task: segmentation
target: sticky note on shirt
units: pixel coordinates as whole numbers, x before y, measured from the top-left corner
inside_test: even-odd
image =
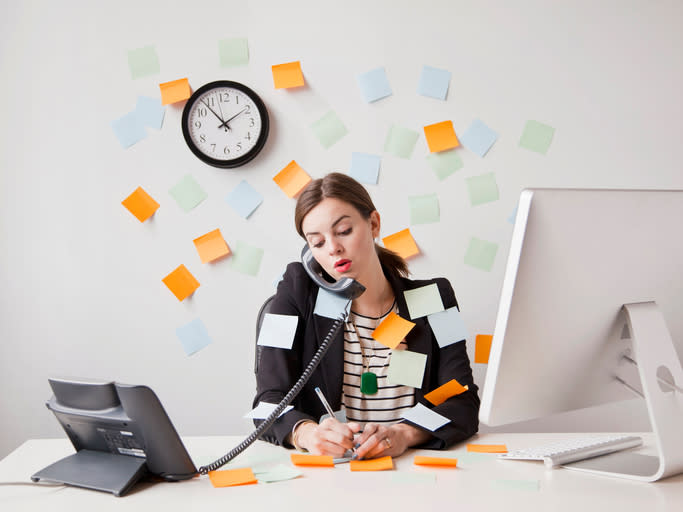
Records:
[[[224,487],[244,485],[257,483],[257,480],[251,468],[240,468],[236,469],[212,471],[208,472],[211,483],[215,487]]]
[[[192,92],[187,78],[179,79],[159,84],[162,105],[170,104],[182,101],[187,99],[191,96]]]
[[[260,402],[254,409],[247,413],[242,417],[252,419],[265,419],[269,417],[277,407],[279,405],[265,402]],[[277,417],[281,417],[292,409],[293,409],[293,405],[288,405]]]
[[[194,293],[194,292],[200,285],[199,283],[183,264],[182,264],[162,280],[169,289],[176,297],[180,302]]]
[[[301,61],[295,61],[293,62],[285,63],[272,66],[272,72],[274,85],[275,89],[290,88],[303,86],[305,84],[300,62]]]
[[[162,106],[160,99],[143,96],[139,96],[137,100],[135,111],[139,121],[142,125],[157,129],[157,130],[161,129],[165,113],[165,107]]]
[[[392,456],[386,456],[373,459],[363,460],[351,460],[349,463],[349,467],[350,471],[377,471],[390,470],[394,468]]]
[[[323,148],[327,149],[333,145],[347,134],[348,130],[335,112],[331,110],[311,125],[311,129]]]
[[[325,317],[335,319],[339,318],[350,305],[350,301],[338,294],[328,291],[321,287],[319,287],[314,311],[314,314]]]
[[[230,264],[232,269],[247,275],[256,276],[258,273],[263,256],[264,250],[260,248],[250,245],[242,241],[237,241],[233,249],[233,253]]]
[[[121,146],[125,149],[133,145],[147,136],[147,133],[143,124],[135,111],[133,111],[111,122],[111,127]]]
[[[424,395],[424,398],[434,405],[437,406],[453,396],[456,396],[463,393],[468,390],[468,385],[463,386],[455,379],[451,379],[451,380],[428,393]]]
[[[464,147],[483,158],[498,138],[498,134],[491,129],[479,119],[475,119],[464,133],[461,134],[460,140]]]
[[[288,197],[293,198],[297,196],[301,191],[311,181],[311,177],[293,160],[272,179]]]
[[[492,268],[498,248],[498,245],[492,242],[487,241],[472,237],[464,258],[464,263],[473,267],[486,271],[490,271]]]
[[[403,412],[401,417],[406,419],[417,425],[421,426],[431,431],[435,431],[450,422],[449,419],[441,415],[426,407],[422,403],[417,403],[414,407]]]
[[[520,137],[519,146],[541,154],[545,155],[551,144],[554,134],[555,128],[533,120],[530,120],[526,122],[521,138]]]
[[[263,346],[268,346],[278,348],[291,349],[294,339],[298,322],[298,316],[267,313],[266,312],[261,328],[257,344]]]
[[[226,198],[226,202],[242,217],[246,219],[254,212],[263,201],[263,196],[254,189],[246,180],[242,180],[230,193]]]
[[[404,296],[406,301],[410,316],[412,320],[438,312],[444,311],[444,305],[436,282],[426,286],[404,291]]]
[[[418,94],[436,99],[445,100],[447,95],[448,90],[451,77],[451,73],[449,71],[424,65],[419,78],[418,89]]]
[[[393,125],[388,132],[385,142],[384,151],[400,158],[409,159],[411,156],[416,143],[419,136],[418,132],[405,128],[399,125]]]
[[[361,183],[368,184],[377,184],[379,171],[380,170],[381,156],[363,153],[352,152],[351,162],[348,174]]]
[[[405,259],[412,257],[420,253],[419,249],[408,228],[383,238],[384,247],[398,254]]]
[[[405,337],[416,324],[404,319],[392,311],[385,318],[380,324],[372,333],[372,337],[377,341],[388,347],[393,349],[398,346]]]
[[[197,251],[198,252],[202,263],[214,261],[230,254],[230,250],[219,229],[216,229],[193,240]]]
[[[453,126],[452,121],[448,120],[442,122],[424,126],[424,131],[430,152],[438,152],[458,147],[460,143],[455,133]]]
[[[489,335],[477,334],[475,340],[475,352],[474,361],[475,363],[486,364],[488,363],[492,342],[493,335]]]
[[[142,48],[131,50],[129,50],[127,55],[129,68],[132,79],[158,74],[160,70],[159,60],[154,46],[147,46]]]
[[[428,315],[428,320],[440,348],[445,347],[454,343],[466,340],[468,333],[461,314],[456,306],[454,307]]]
[[[472,206],[478,205],[497,200],[499,199],[499,193],[494,173],[490,172],[482,175],[466,178],[466,182],[470,199]]]
[[[391,95],[392,91],[384,68],[380,67],[358,75],[357,78],[357,82],[360,89],[362,98],[365,102],[370,103]]]
[[[198,318],[189,323],[176,329],[176,334],[180,341],[184,351],[188,356],[197,352],[212,343],[212,341],[208,334],[207,328],[201,320]]]
[[[457,171],[463,168],[463,163],[461,157],[455,149],[434,153],[430,153],[427,157],[427,161],[438,179],[442,181]]]
[[[180,181],[169,190],[169,194],[173,197],[180,208],[187,213],[198,205],[208,197],[206,193],[192,176],[188,174],[183,177]]]
[[[498,445],[472,444],[467,444],[467,452],[486,453],[507,453],[506,445]]]
[[[414,458],[414,465],[423,466],[450,467],[457,467],[458,458],[438,457],[422,456],[416,455]]]
[[[139,186],[135,191],[122,201],[122,205],[126,208],[141,222],[143,222],[152,216],[160,206],[146,191]]]
[[[246,38],[226,38],[218,41],[219,61],[221,67],[234,67],[247,65],[249,60],[248,43]]]
[[[386,380],[387,384],[394,385],[398,384],[409,386],[416,388],[421,388],[424,376],[424,372],[427,359],[427,355],[421,353],[404,350],[392,350],[387,376]]]
[[[411,225],[434,223],[440,221],[439,202],[436,194],[426,194],[428,195],[412,196],[408,198],[409,204]]]
[[[334,467],[334,460],[332,456],[316,455],[309,455],[297,453],[292,453],[290,456],[292,463],[297,466],[313,466]]]

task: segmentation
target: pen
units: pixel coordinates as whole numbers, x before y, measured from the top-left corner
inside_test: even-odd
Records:
[[[332,418],[337,419],[336,416],[333,411],[319,387],[315,387],[314,389],[319,398],[327,412]]]

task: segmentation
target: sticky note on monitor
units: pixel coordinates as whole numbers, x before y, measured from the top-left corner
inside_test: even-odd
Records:
[[[232,269],[247,275],[256,276],[258,273],[263,256],[264,250],[239,240],[233,248],[233,253],[230,264]]]
[[[430,152],[439,152],[458,147],[460,143],[455,133],[452,121],[448,120],[430,125],[424,126],[424,131]]]
[[[460,140],[464,147],[483,158],[496,141],[498,136],[498,134],[490,128],[479,119],[475,119],[464,133],[461,133]]]
[[[408,198],[409,204],[411,225],[434,223],[439,221],[440,219],[439,203],[437,195],[435,194],[429,194],[417,196],[411,196]]]
[[[393,350],[392,352],[386,380],[387,384],[396,385],[396,384],[410,386],[416,388],[421,388],[424,376],[424,372],[427,359],[427,355],[421,353],[404,350]]]
[[[218,41],[219,59],[220,66],[224,68],[229,67],[246,66],[249,61],[248,43],[246,38],[226,38]]]
[[[393,349],[398,346],[405,337],[416,324],[404,319],[392,311],[385,318],[376,329],[372,333],[372,337],[377,341],[388,347]]]
[[[216,229],[193,240],[197,251],[198,252],[202,263],[214,261],[230,254],[230,250],[219,229]]]
[[[258,482],[251,468],[237,468],[239,469],[222,470],[209,472],[209,477],[211,482],[214,487],[226,487],[243,485],[254,484]]]
[[[486,271],[490,271],[492,268],[498,248],[497,244],[474,237],[472,237],[464,258],[464,263],[470,266]]]
[[[459,342],[466,340],[468,333],[461,314],[455,305],[454,307],[428,315],[428,320],[440,348]]]
[[[400,158],[409,159],[411,156],[416,143],[419,136],[418,132],[411,130],[395,124],[390,129],[385,140],[384,151]]]
[[[279,405],[265,402],[260,402],[254,409],[247,413],[242,417],[252,419],[265,419],[269,417],[277,407]],[[294,408],[292,405],[288,405],[278,416],[279,418]]]
[[[180,208],[187,213],[206,199],[207,194],[201,187],[197,181],[189,174],[183,177],[180,181],[169,190],[169,194],[173,197]]]
[[[159,84],[162,105],[170,104],[182,101],[188,99],[192,93],[187,77],[179,79]]]
[[[147,133],[144,126],[137,113],[134,111],[128,113],[121,117],[111,122],[111,127],[121,146],[125,149],[133,145],[146,137]]]
[[[492,342],[493,335],[489,335],[477,334],[475,340],[475,354],[474,361],[475,363],[486,364],[488,363]]]
[[[263,201],[263,196],[252,187],[246,180],[242,180],[229,194],[226,198],[226,202],[242,217],[246,219],[254,212]]]
[[[444,402],[448,399],[463,393],[469,389],[467,385],[463,386],[455,379],[451,379],[451,380],[428,393],[424,395],[424,398],[434,405],[437,406]]]
[[[304,86],[305,83],[300,61],[296,61],[292,62],[286,63],[271,66],[275,90],[276,89],[299,87]]]
[[[545,155],[551,144],[554,134],[555,129],[548,125],[530,119],[525,125],[522,135],[519,142],[519,146],[532,151]]]
[[[368,184],[377,184],[381,161],[381,157],[377,155],[356,152],[352,152],[351,162],[348,174],[361,183]]]
[[[335,319],[339,318],[350,306],[350,301],[338,294],[328,291],[321,287],[319,287],[314,310],[314,314],[325,317]]]
[[[461,158],[456,149],[444,151],[435,153],[431,153],[427,156],[427,160],[431,168],[438,179],[442,181],[457,171],[463,168],[463,163]]]
[[[410,258],[420,253],[419,249],[415,241],[410,232],[409,228],[408,228],[383,238],[384,247],[398,254],[405,259]]]
[[[319,119],[312,123],[311,129],[323,148],[327,149],[333,145],[347,134],[348,130],[335,112],[330,110]]]
[[[404,291],[404,296],[406,301],[410,316],[412,320],[438,312],[444,311],[444,305],[436,282],[426,286]]]
[[[358,75],[357,76],[357,82],[360,89],[362,98],[365,102],[370,103],[391,95],[392,91],[384,67],[380,67]]]
[[[262,324],[257,343],[259,345],[287,349],[291,349],[294,339],[298,322],[298,316],[292,315],[285,315],[266,313]]]
[[[152,216],[160,206],[142,187],[138,187],[135,191],[122,201],[122,205],[126,208],[141,222],[143,222]]]
[[[498,200],[499,198],[499,193],[494,173],[490,172],[482,175],[466,178],[466,182],[471,203],[474,206]]]
[[[293,160],[272,179],[288,197],[292,198],[296,197],[311,180],[311,177]]]
[[[445,100],[447,95],[451,77],[451,73],[449,71],[424,65],[419,78],[418,89],[418,94],[436,99]]]
[[[132,79],[158,74],[160,71],[159,59],[154,46],[146,46],[138,49],[129,50],[127,54],[129,68]]]
[[[182,264],[162,280],[169,289],[176,297],[180,301],[181,301],[193,294],[196,289],[201,285],[199,283],[195,278],[183,264]]]
[[[403,412],[402,417],[415,424],[423,427],[431,431],[437,430],[451,421],[449,419],[439,414],[420,403],[417,403],[414,407]]]
[[[176,334],[179,339],[184,350],[188,356],[197,352],[212,343],[212,341],[208,334],[207,328],[201,320],[198,318],[189,323],[176,329]]]
[[[136,103],[135,112],[140,123],[144,126],[160,130],[162,126],[165,113],[165,107],[162,106],[160,99],[143,96],[139,96]]]

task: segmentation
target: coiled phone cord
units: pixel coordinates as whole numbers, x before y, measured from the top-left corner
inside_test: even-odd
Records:
[[[348,303],[342,315],[335,320],[328,333],[306,368],[298,380],[270,415],[257,427],[255,431],[224,456],[210,464],[203,466],[198,469],[199,474],[204,475],[221,467],[237,456],[262,436],[265,431],[269,429],[282,412],[298,394],[307,382],[327,351],[332,341],[348,316]]]

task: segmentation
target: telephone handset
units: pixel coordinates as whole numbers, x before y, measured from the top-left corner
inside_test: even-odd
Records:
[[[314,258],[310,248],[307,243],[303,248],[301,254],[302,263],[309,276],[318,286],[326,290],[339,295],[349,300],[353,300],[361,295],[365,291],[365,287],[357,281],[347,277],[343,277],[339,280],[335,282],[328,281],[323,275],[323,270],[319,263]]]

